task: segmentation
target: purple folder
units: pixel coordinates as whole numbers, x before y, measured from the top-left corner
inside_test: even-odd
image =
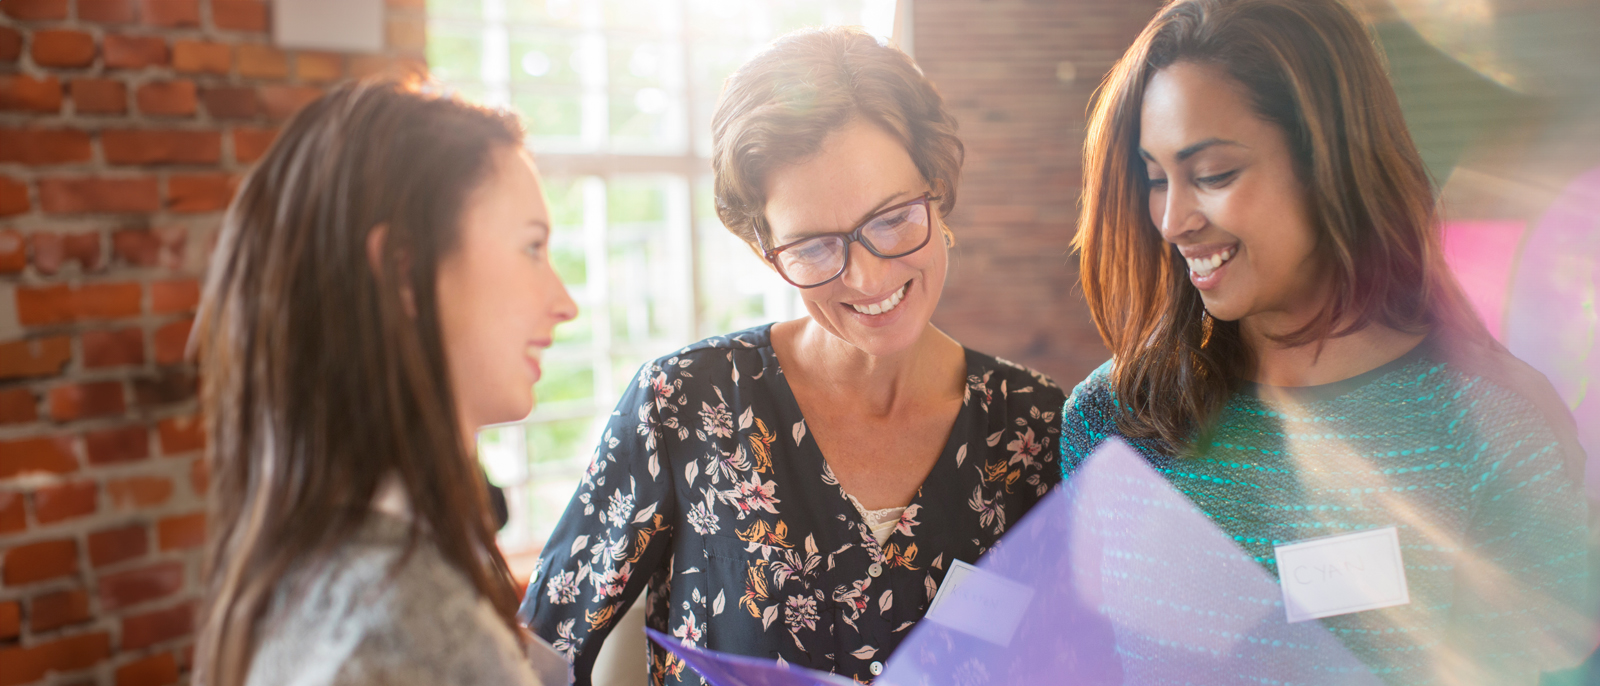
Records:
[[[1298,686],[1379,684],[1366,667],[1318,622],[1288,623],[1278,582],[1125,444],[1109,439],[1069,480],[1046,497],[979,561],[975,571],[950,569],[945,590],[888,662],[880,686],[971,686],[1025,684],[1294,684]],[[713,686],[804,686],[854,683],[835,675],[684,646],[676,639],[651,631],[651,638],[683,659]]]

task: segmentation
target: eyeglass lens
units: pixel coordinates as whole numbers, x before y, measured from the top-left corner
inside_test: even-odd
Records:
[[[871,218],[861,229],[861,240],[870,251],[882,258],[901,257],[917,250],[928,240],[930,231],[927,206],[921,202],[897,208]],[[791,281],[802,286],[819,284],[837,276],[844,268],[848,242],[846,234],[829,234],[811,238],[788,247],[777,255],[778,266]]]

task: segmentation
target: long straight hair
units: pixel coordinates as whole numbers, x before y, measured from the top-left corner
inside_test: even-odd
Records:
[[[208,498],[210,531],[205,560],[206,599],[195,659],[196,682],[217,686],[244,684],[271,596],[290,572],[316,564],[357,533],[382,480],[392,476],[405,488],[413,513],[404,561],[423,537],[489,601],[514,634],[516,593],[494,540],[485,488],[459,428],[440,331],[435,285],[438,263],[458,245],[458,224],[469,193],[492,172],[494,152],[520,145],[523,131],[514,116],[423,93],[414,85],[374,80],[338,87],[297,114],[239,189],[225,220],[207,277],[194,335],[203,380],[202,400],[212,477]],[[376,270],[367,251],[369,233],[380,226],[387,231]]]
[[[1466,349],[1503,353],[1473,311],[1444,260],[1436,205],[1428,173],[1410,136],[1380,53],[1357,17],[1337,0],[1179,0],[1168,5],[1151,21],[1102,84],[1092,111],[1085,148],[1083,200],[1075,248],[1079,251],[1083,291],[1099,332],[1114,355],[1112,382],[1120,404],[1119,430],[1132,437],[1158,439],[1179,453],[1219,411],[1253,369],[1256,358],[1234,323],[1210,318],[1196,289],[1189,284],[1181,254],[1162,239],[1149,214],[1147,177],[1138,151],[1144,90],[1155,72],[1182,60],[1217,67],[1244,87],[1258,116],[1284,131],[1318,236],[1317,251],[1331,275],[1331,297],[1314,319],[1276,341],[1289,346],[1314,344],[1377,324],[1414,334],[1436,330]]]

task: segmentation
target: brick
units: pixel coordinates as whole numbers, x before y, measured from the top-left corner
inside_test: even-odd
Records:
[[[331,83],[344,77],[344,61],[343,56],[336,53],[318,52],[301,52],[296,55],[295,64],[296,77],[302,81],[312,83]]]
[[[8,640],[16,638],[20,635],[21,620],[20,603],[15,601],[0,602],[0,640]]]
[[[195,615],[195,607],[193,603],[185,603],[174,607],[123,618],[121,648],[126,651],[143,649],[155,644],[190,635],[193,631]]]
[[[15,230],[7,229],[0,229],[0,274],[18,274],[26,268],[28,261],[27,249],[28,243],[21,233]]]
[[[172,66],[177,72],[206,73],[225,75],[232,70],[232,50],[228,44],[208,41],[178,40],[172,44]]]
[[[227,174],[206,174],[202,175],[174,175],[169,178],[168,187],[168,209],[175,212],[188,213],[212,212],[226,209],[233,193],[233,178]]]
[[[107,483],[107,492],[113,507],[120,509],[138,509],[157,505],[167,502],[173,493],[174,485],[170,478],[153,476],[138,476],[112,480]]]
[[[140,86],[135,90],[135,102],[140,112],[154,116],[192,116],[198,112],[198,91],[194,82],[187,80],[149,82]]]
[[[94,283],[74,288],[63,284],[40,287],[20,287],[16,289],[17,319],[26,326],[37,326],[87,320],[114,319],[138,315],[141,311],[142,287],[137,283]]]
[[[250,32],[265,32],[269,29],[268,18],[269,4],[263,0],[212,0],[212,19],[217,29]]]
[[[150,310],[156,314],[189,313],[194,312],[198,304],[200,292],[200,286],[197,279],[178,279],[154,282],[150,285],[152,305]]]
[[[28,423],[37,420],[37,400],[32,392],[26,388],[13,388],[0,391],[0,424]]]
[[[0,216],[8,216],[28,212],[31,206],[29,199],[27,186],[23,183],[7,177],[0,177]]]
[[[324,92],[318,88],[302,86],[269,85],[260,87],[260,97],[267,116],[274,119],[286,119],[303,107],[321,96]]]
[[[221,133],[214,131],[161,130],[106,130],[101,133],[101,142],[106,161],[112,164],[127,165],[180,164],[213,165],[221,161]]]
[[[198,27],[200,23],[199,0],[140,0],[141,16],[145,24],[165,28]]]
[[[0,534],[8,534],[24,531],[27,527],[25,505],[26,498],[21,492],[0,492]]]
[[[246,78],[280,80],[288,76],[288,58],[282,51],[267,45],[252,43],[238,45],[236,58],[239,76]]]
[[[25,474],[40,472],[63,474],[78,470],[77,460],[72,451],[70,439],[64,436],[31,438],[12,441],[0,441],[0,479],[6,479]]]
[[[183,562],[170,561],[121,572],[100,575],[98,588],[100,597],[102,612],[110,612],[140,603],[172,595],[183,588],[185,574]]]
[[[0,162],[12,162],[30,165],[47,165],[89,161],[91,157],[90,137],[87,132],[71,129],[15,128],[0,128]]]
[[[13,19],[27,21],[66,20],[68,13],[68,0],[2,0],[0,4],[0,11]]]
[[[42,79],[20,74],[0,75],[0,111],[8,110],[50,114],[59,113],[63,100],[63,88],[59,80],[54,76],[49,76]]]
[[[88,593],[80,588],[41,595],[31,600],[30,627],[34,633],[52,630],[84,622],[92,619]]]
[[[418,18],[402,17],[389,17],[386,22],[385,32],[386,36],[386,46],[393,50],[401,52],[420,53],[426,49],[426,25],[424,20]]]
[[[35,493],[34,499],[35,516],[41,524],[47,524],[92,514],[97,510],[98,486],[94,481],[81,481],[38,489]]]
[[[178,662],[172,653],[162,653],[119,666],[115,672],[116,686],[165,686],[176,683],[179,678]]]
[[[164,419],[159,422],[158,431],[163,454],[168,456],[201,450],[205,444],[202,426],[197,417],[192,415]]]
[[[166,551],[198,547],[205,543],[205,514],[202,512],[162,519],[158,524],[157,529],[160,550]]]
[[[34,268],[43,275],[54,275],[68,262],[76,261],[84,271],[92,271],[97,270],[104,266],[100,250],[100,237],[98,233],[57,234],[53,233],[36,233],[28,238],[32,249]]]
[[[135,378],[134,383],[135,395],[138,406],[147,408],[187,401],[193,398],[197,391],[197,380],[192,372],[182,367],[163,368],[156,376]]]
[[[136,524],[92,533],[88,536],[89,555],[91,566],[98,568],[145,556],[149,550],[148,537],[145,525]]]
[[[141,228],[115,231],[112,237],[113,249],[118,258],[132,266],[151,267],[160,265],[161,239],[152,231]]]
[[[153,335],[154,356],[156,363],[166,365],[177,364],[184,361],[190,332],[193,327],[193,320],[187,318],[164,325],[157,329]]]
[[[131,0],[78,0],[78,18],[83,21],[110,24],[121,24],[133,22],[134,17],[134,8]]]
[[[402,79],[412,77],[425,77],[428,73],[424,60],[414,57],[362,54],[350,56],[348,67],[349,77],[358,79],[379,75]]]
[[[90,465],[102,465],[142,460],[149,457],[149,443],[147,430],[142,424],[88,432],[84,436],[88,460]]]
[[[104,37],[102,45],[105,67],[112,69],[139,69],[151,66],[165,66],[169,60],[169,52],[167,44],[164,39],[154,36],[144,36],[111,34]]]
[[[59,422],[88,418],[123,414],[126,408],[122,383],[118,381],[104,381],[90,383],[61,385],[49,390],[48,403],[51,417]]]
[[[60,373],[62,368],[72,357],[70,338],[63,336],[55,336],[43,338],[0,342],[0,379],[5,379],[55,375]]]
[[[14,547],[5,553],[3,578],[6,586],[22,585],[75,574],[78,570],[77,542],[73,539],[68,538],[33,543]]]
[[[203,89],[201,98],[208,113],[213,117],[227,119],[244,119],[256,117],[261,110],[255,87],[246,87],[223,86]]]
[[[96,53],[95,39],[88,32],[69,30],[40,30],[33,32],[31,44],[31,54],[35,63],[43,67],[66,68],[82,68],[92,64]]]
[[[158,211],[160,204],[157,180],[152,176],[110,178],[101,177],[47,178],[38,181],[41,207],[45,212],[55,214],[109,213],[148,213]]]
[[[91,369],[143,364],[145,360],[143,330],[138,328],[126,328],[114,330],[97,330],[84,332],[81,337],[85,367]]]
[[[208,460],[202,456],[195,459],[191,466],[190,473],[191,485],[195,493],[201,496],[205,495],[209,489],[210,481],[210,470]]]
[[[0,26],[0,62],[13,63],[20,57],[22,44],[22,34],[17,30],[7,26]]]
[[[30,683],[41,679],[51,671],[74,671],[89,668],[107,659],[110,654],[110,633],[102,631],[63,638],[28,647],[18,645],[0,649],[0,686]]]
[[[233,131],[234,156],[236,161],[242,164],[252,163],[260,159],[267,151],[278,133],[278,129],[267,129],[240,127]]]
[[[79,78],[72,81],[69,88],[75,111],[80,114],[126,114],[128,102],[126,86],[120,81],[112,79],[94,78]]]

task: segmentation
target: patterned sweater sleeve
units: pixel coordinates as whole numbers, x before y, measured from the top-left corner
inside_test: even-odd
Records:
[[[1071,395],[1067,397],[1062,410],[1060,444],[1061,456],[1060,465],[1064,478],[1069,478],[1107,437],[1114,425],[1114,401],[1110,379],[1111,362],[1107,361],[1075,387]]]
[[[580,485],[545,546],[519,612],[520,619],[571,663],[576,684],[587,685],[603,640],[656,572],[668,563],[676,508],[671,472],[663,452],[656,385],[665,379],[657,363],[646,364],[620,399]]]
[[[1481,673],[1449,676],[1467,683],[1517,683],[1528,674],[1572,667],[1593,647],[1595,628],[1591,599],[1593,573],[1588,561],[1588,508],[1579,475],[1575,475],[1552,428],[1532,407],[1500,389],[1490,389],[1480,394],[1467,393],[1463,450],[1474,458],[1468,461],[1467,484],[1472,492],[1466,549],[1455,572],[1457,587],[1449,626],[1457,655],[1470,657],[1458,662]]]

